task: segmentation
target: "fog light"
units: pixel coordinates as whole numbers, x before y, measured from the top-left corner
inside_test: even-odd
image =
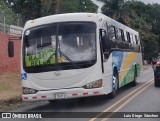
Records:
[[[38,92],[38,90],[33,89],[25,87],[23,87],[23,94],[34,94]]]
[[[87,84],[83,86],[83,88],[88,89],[94,88],[98,88],[102,87],[103,83],[102,79],[95,81]]]

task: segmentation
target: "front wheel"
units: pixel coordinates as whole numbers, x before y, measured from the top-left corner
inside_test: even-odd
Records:
[[[108,94],[110,95],[107,95],[111,98],[114,98],[116,95],[118,91],[119,86],[119,82],[118,73],[114,72],[113,75],[112,88],[112,92]]]

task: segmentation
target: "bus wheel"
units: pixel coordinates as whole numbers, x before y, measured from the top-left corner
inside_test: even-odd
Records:
[[[118,91],[119,85],[118,81],[119,83],[118,74],[118,73],[114,71],[113,76],[112,87],[112,91],[109,95],[110,98],[114,98],[116,95]]]
[[[134,79],[131,83],[132,88],[133,87],[137,85],[137,68],[135,66],[134,75]]]

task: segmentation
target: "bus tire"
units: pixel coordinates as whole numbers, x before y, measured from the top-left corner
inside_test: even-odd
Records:
[[[119,86],[119,82],[118,73],[117,71],[114,71],[113,74],[112,88],[112,92],[110,93],[109,93],[108,97],[109,95],[109,98],[114,98],[116,95],[118,91]]]
[[[132,88],[133,87],[137,85],[137,67],[135,65],[134,74],[134,79],[131,83]]]

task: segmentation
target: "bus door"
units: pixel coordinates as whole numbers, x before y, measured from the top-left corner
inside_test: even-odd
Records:
[[[101,53],[102,67],[102,72],[104,77],[103,77],[106,83],[107,82],[108,82],[107,85],[111,79],[112,81],[112,56],[110,56],[111,54],[111,42],[110,44],[107,28],[107,22],[103,22],[102,30],[101,28],[100,31],[101,49]]]

